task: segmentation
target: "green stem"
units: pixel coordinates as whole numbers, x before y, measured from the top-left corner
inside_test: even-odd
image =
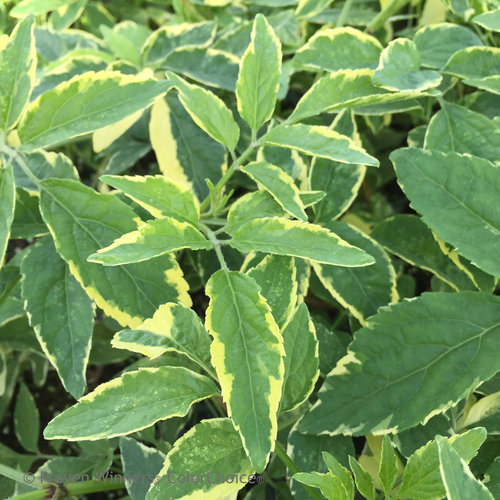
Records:
[[[80,495],[116,490],[125,489],[125,483],[113,483],[95,480],[85,481],[86,482],[67,484],[62,488],[55,484],[48,484],[42,489],[30,492],[13,497],[12,498],[16,500],[40,500],[49,498],[56,498],[60,499]]]
[[[292,475],[301,472],[299,468],[295,464],[291,458],[289,457],[284,448],[280,443],[276,441],[274,451]],[[323,500],[320,494],[313,488],[304,484],[300,483],[302,487],[306,489],[310,496],[315,500]]]
[[[34,183],[42,189],[40,182],[40,178],[39,180],[31,171],[27,165],[17,151],[6,146],[3,147],[3,152],[7,153],[7,154],[11,155],[9,162],[16,158],[18,164],[28,178]]]
[[[26,475],[20,471],[19,471],[8,466],[0,463],[0,475],[4,476],[18,483],[22,484],[26,483]],[[33,485],[33,487],[37,488],[41,488],[41,486]]]
[[[267,132],[257,140],[252,140],[250,144],[239,157],[234,160],[220,180],[215,184],[214,190],[216,193],[221,190],[234,174],[242,163],[264,142],[266,137],[273,128],[272,125]],[[210,195],[203,200],[200,206],[200,213],[202,213],[209,207],[210,201]],[[286,123],[286,121],[274,127],[276,128]]]
[[[214,232],[208,227],[204,224],[200,222],[199,225],[200,228],[207,237],[212,243],[218,259],[222,269],[229,271],[229,269],[226,263],[223,255],[221,249],[221,242],[217,238]]]
[[[337,21],[336,26],[338,28],[342,27],[344,25],[352,5],[354,0],[346,0],[343,6]]]
[[[391,17],[403,8],[410,0],[390,0],[387,4],[382,10],[370,23],[366,28],[365,32],[372,32],[376,31]]]
[[[226,224],[226,220],[221,218],[202,218],[201,221],[202,222],[206,224],[216,225],[220,226],[224,226]]]

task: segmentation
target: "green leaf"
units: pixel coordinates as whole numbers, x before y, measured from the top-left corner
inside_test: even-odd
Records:
[[[42,190],[40,203],[42,215],[54,238],[57,250],[68,264],[72,273],[90,297],[107,314],[124,326],[135,327],[154,314],[159,305],[169,301],[180,302],[190,307],[191,301],[187,293],[188,286],[176,261],[169,255],[156,258],[147,262],[122,266],[107,267],[87,262],[88,256],[112,242],[123,234],[136,229],[135,215],[132,209],[114,196],[100,194],[76,181],[57,179],[50,179],[42,182]]]
[[[15,203],[16,198],[15,197],[16,191],[15,187],[13,170],[11,164],[6,168],[0,168],[0,268],[2,267],[4,260],[5,254],[10,236],[11,225],[14,219]]]
[[[243,448],[240,437],[234,428],[230,419],[211,419],[200,422],[182,436],[167,455],[165,463],[159,474],[162,478],[154,483],[147,495],[146,500],[163,500],[167,498],[172,500],[191,497],[212,500],[222,499],[245,486],[245,481],[248,481],[254,470]],[[185,474],[188,470],[192,478],[201,478],[198,482],[186,480]],[[235,481],[235,476],[239,477],[240,481]],[[203,475],[208,479],[202,481]],[[223,480],[229,477],[233,479]]]
[[[276,438],[277,428],[277,414],[282,388],[284,373],[283,358],[284,354],[283,341],[268,304],[259,292],[259,288],[253,279],[241,273],[221,270],[215,273],[207,283],[206,292],[210,299],[205,325],[214,338],[211,347],[212,363],[215,367],[222,389],[222,395],[228,407],[228,413],[242,438],[243,444],[254,467],[259,472],[265,468]]]
[[[433,234],[420,217],[409,214],[399,214],[383,221],[375,227],[370,235],[389,251],[410,264],[431,272],[437,277],[456,291],[474,289],[474,284],[470,275],[458,268],[452,259],[444,254]]]
[[[114,266],[145,261],[150,259],[186,248],[197,250],[208,250],[213,246],[195,227],[188,223],[179,221],[171,217],[165,217],[144,223],[135,231],[127,233],[117,239],[110,245],[99,250],[86,259],[90,262],[94,262],[109,266]]]
[[[436,437],[439,453],[441,475],[446,489],[447,497],[450,500],[459,500],[465,498],[473,498],[479,500],[494,500],[493,496],[483,484],[474,477],[467,465],[447,441],[441,436]]]
[[[315,191],[304,191],[299,193],[300,198],[305,208],[312,206],[316,204],[325,198],[327,193],[324,191],[319,190]]]
[[[495,392],[480,399],[470,407],[461,425],[462,428],[465,428],[475,426],[481,426],[487,429],[489,435],[496,435],[500,434],[500,392]]]
[[[357,195],[366,172],[366,166],[340,163],[316,157],[311,163],[310,178],[311,189],[321,189],[328,193],[326,197],[314,206],[314,214],[315,222],[322,223],[328,223],[339,217],[351,204]],[[340,112],[331,126],[338,132],[359,141],[355,117],[352,111]]]
[[[13,162],[13,171],[17,188],[22,188],[30,192],[39,194],[40,190],[39,185],[25,173],[21,166],[23,163],[27,164],[30,171],[38,180],[44,180],[50,178],[61,178],[79,180],[78,172],[72,162],[68,157],[61,153],[38,151],[39,152],[18,154]]]
[[[343,222],[332,222],[325,227],[352,245],[363,250],[375,258],[375,263],[367,268],[346,268],[334,266],[325,266],[321,264],[313,263],[313,267],[322,284],[339,303],[348,309],[351,314],[363,324],[366,318],[376,313],[379,307],[398,300],[398,295],[396,289],[396,274],[389,257],[383,249],[372,239],[353,227]]]
[[[134,439],[127,437],[120,437],[120,453],[124,476],[146,478],[151,479],[155,478],[160,471],[163,465],[165,457],[162,452],[144,445]],[[148,481],[142,481],[126,481],[125,485],[132,500],[144,500],[150,485]]]
[[[209,374],[213,374],[210,361],[210,337],[197,314],[193,310],[178,304],[168,303],[160,306],[152,317],[143,322],[133,330],[125,329],[116,333],[111,342],[112,346],[118,349],[127,349],[131,351],[140,353],[151,358],[155,358],[169,351],[175,351],[184,354],[197,363]]]
[[[390,157],[394,164],[399,183],[410,200],[412,207],[421,214],[424,221],[441,239],[453,245],[459,254],[469,259],[477,266],[489,274],[500,276],[500,241],[498,237],[500,230],[500,205],[495,202],[499,200],[500,182],[498,168],[486,160],[470,156],[464,156],[454,153],[445,154],[437,151],[425,151],[415,148],[405,148],[393,152]]]
[[[391,41],[388,46],[382,52],[379,66],[373,77],[373,83],[389,90],[400,91],[408,91],[412,90],[421,91],[429,89],[438,86],[441,82],[442,78],[436,71],[430,70],[420,70],[420,66],[421,62],[417,47],[411,40],[401,38]]]
[[[294,65],[311,71],[322,70],[335,72],[339,70],[376,69],[382,49],[380,42],[372,36],[351,27],[341,27],[343,28],[325,29],[316,32],[297,52],[293,59]]]
[[[345,163],[358,164],[373,166],[379,166],[379,161],[369,155],[349,138],[338,133],[324,126],[315,126],[300,124],[293,125],[282,125],[271,130],[266,136],[265,140],[266,144],[294,149],[299,151],[308,155],[317,156]]]
[[[280,256],[269,254],[256,266],[245,273],[254,280],[260,288],[261,295],[265,298],[271,309],[274,318],[280,329],[287,323],[291,316],[297,301],[297,291],[298,285],[296,279],[296,268],[294,259],[286,256]]]
[[[94,311],[92,303],[80,285],[71,274],[68,266],[57,253],[51,238],[47,237],[37,242],[24,258],[21,265],[22,281],[22,293],[31,326],[35,331],[38,340],[48,359],[56,369],[65,388],[77,399],[82,396],[85,388],[85,375],[91,344]],[[45,267],[39,266],[42,261]]]
[[[143,78],[138,76],[126,75],[116,72],[105,71],[97,73],[89,72],[75,77],[44,93],[29,105],[18,130],[23,150],[29,151],[58,144],[114,123],[138,111],[148,107],[170,87],[168,83]]]
[[[326,264],[353,267],[366,266],[374,263],[374,258],[362,250],[349,244],[329,231],[316,225],[274,217],[275,218],[261,218],[247,223],[240,227],[229,242],[231,246],[243,253],[248,253],[253,250],[281,255],[286,255],[303,258]]]
[[[298,306],[290,320],[283,330],[282,334],[285,352],[285,372],[280,411],[284,412],[292,410],[304,402],[312,392],[319,375],[319,369],[318,344],[314,325],[310,318],[307,306],[303,303]]]
[[[143,57],[148,67],[160,66],[168,55],[177,48],[196,47],[208,47],[213,41],[215,37],[217,25],[215,21],[208,21],[196,23],[186,23],[167,25],[163,26],[152,34],[146,42],[143,48]]]
[[[215,140],[227,147],[230,151],[234,151],[239,138],[239,128],[232,114],[223,101],[212,93],[200,87],[188,83],[173,73],[167,72],[168,79],[177,89],[179,93],[179,98],[184,107],[196,124]]]
[[[162,67],[170,71],[181,74],[205,85],[233,92],[235,91],[238,75],[239,59],[230,53],[211,48],[189,47],[181,47],[167,55],[162,63]]]
[[[21,188],[17,188],[16,193],[14,219],[11,228],[11,239],[17,239],[34,238],[48,234],[49,231],[42,218],[39,209],[39,197],[34,193],[25,190]]]
[[[464,26],[447,23],[440,23],[421,27],[416,33],[413,40],[417,48],[420,55],[422,65],[428,67],[438,69],[442,68],[453,54],[462,49],[473,46],[481,46],[483,44],[477,35],[472,31]]]
[[[68,5],[64,5],[57,10],[52,12],[49,19],[49,23],[56,31],[60,31],[70,27],[73,23],[79,19],[82,13],[88,2],[88,0],[76,0]]]
[[[257,14],[254,20],[250,43],[241,60],[240,69],[236,86],[236,94],[238,111],[243,119],[247,122],[251,129],[255,132],[266,122],[271,118],[276,103],[281,71],[281,45],[272,28],[263,15]]]
[[[52,10],[56,10],[69,4],[75,0],[21,0],[14,8],[9,11],[9,15],[13,17],[22,17],[26,16],[30,14],[40,15]]]
[[[496,94],[500,94],[500,48],[492,47],[469,47],[456,52],[448,61],[442,72],[462,78],[465,84],[492,92]]]
[[[498,32],[500,31],[500,8],[482,13],[472,18],[472,21],[487,30]]]
[[[282,217],[286,215],[282,208],[267,191],[257,191],[255,192],[247,193],[240,197],[232,204],[227,217],[227,221],[225,229],[229,235],[234,235],[238,229],[248,222],[252,221],[258,218],[267,217]]]
[[[307,216],[304,210],[304,206],[300,198],[299,191],[291,177],[279,167],[266,162],[251,162],[240,169],[245,173],[253,180],[258,183],[261,187],[271,194],[284,210],[294,217],[303,221],[307,221]]]
[[[39,412],[34,399],[30,392],[23,382],[20,385],[14,410],[13,418],[16,437],[24,449],[33,453],[38,453],[38,444],[40,424]]]
[[[298,422],[292,428],[289,434],[288,439],[287,453],[299,469],[305,472],[329,472],[321,453],[328,450],[343,466],[348,466],[348,455],[354,455],[355,451],[352,439],[346,436],[319,436],[302,434],[297,430]],[[294,498],[298,500],[309,500],[310,497],[302,486],[296,482],[292,480],[290,488]]]
[[[34,19],[31,15],[16,25],[9,39],[0,43],[0,129],[8,130],[16,124],[29,100],[32,89],[35,83],[36,57],[34,33]]]
[[[137,371],[127,372],[120,377],[100,385],[91,393],[81,398],[77,404],[65,410],[50,421],[44,431],[44,438],[49,439],[65,439],[71,441],[104,439],[128,434],[152,426],[155,422],[176,416],[184,416],[193,404],[218,393],[216,386],[210,379],[182,367],[163,366],[158,368],[141,368]]]
[[[488,159],[492,162],[497,161],[500,156],[500,126],[484,115],[470,110],[462,106],[441,101],[441,110],[434,115],[427,126],[424,145],[424,149],[438,150],[444,152],[466,153]]]
[[[291,122],[303,120],[305,118],[323,113],[363,106],[367,106],[401,101],[420,95],[417,91],[396,92],[390,92],[374,85],[372,81],[373,71],[366,69],[358,70],[340,70],[319,79],[302,97],[289,118]]]
[[[209,178],[214,184],[222,177],[222,172],[226,165],[226,155],[224,147],[209,136],[196,124],[175,95],[171,94],[164,99],[158,100],[152,107],[149,128],[150,140],[156,156],[160,170],[168,179],[184,185],[201,199],[210,193],[204,179]]]
[[[483,381],[489,379],[499,370],[500,364],[497,346],[500,333],[500,298],[481,292],[459,292],[454,294],[444,293],[426,293],[419,297],[379,309],[378,313],[369,319],[366,327],[357,331],[347,354],[330,373],[319,392],[319,400],[302,422],[302,432],[317,433],[325,432],[363,435],[368,433],[401,431],[426,421],[435,414],[442,412],[467,395]]]
[[[441,498],[446,494],[445,488],[442,481],[439,467],[440,465],[437,442],[433,440],[428,442],[411,455],[408,461],[402,476],[402,482],[398,493],[401,497],[413,500],[421,500]],[[448,441],[462,459],[469,463],[476,455],[478,450],[486,438],[486,432],[484,428],[476,428],[462,434],[449,437]]]
[[[128,20],[117,24],[111,28],[102,24],[99,28],[106,43],[114,54],[120,59],[127,61],[136,66],[140,66],[140,49],[150,34],[150,30],[146,26],[140,25],[132,21]]]
[[[324,460],[331,474],[341,479],[343,485],[346,491],[346,495],[349,500],[354,500],[354,484],[352,476],[348,469],[342,466],[338,460],[334,456],[327,452],[323,450],[322,455]]]
[[[485,482],[487,482],[489,488],[493,495],[497,498],[500,492],[500,457],[497,457],[491,464],[488,468],[485,473]]]
[[[397,454],[396,456],[390,439],[388,435],[385,435],[382,442],[382,448],[381,457],[378,474],[381,483],[383,487],[383,490],[386,496],[389,496],[393,486],[399,474]]]
[[[314,222],[319,223],[326,223],[336,219],[346,211],[355,199],[364,177],[366,171],[366,167],[362,165],[354,165],[335,162],[319,158],[317,158],[313,164],[311,172],[311,188],[320,188],[327,192],[327,196],[314,206]]]
[[[333,0],[299,0],[297,7],[295,11],[295,16],[299,18],[305,18],[307,19],[315,16],[325,10],[331,2]]]
[[[353,456],[349,456],[349,464],[355,479],[356,487],[359,492],[365,499],[370,500],[375,500],[376,496],[375,490],[375,486],[373,480],[371,476],[359,463]]]
[[[103,175],[100,180],[120,191],[151,213],[154,217],[159,218],[167,216],[196,225],[199,219],[199,210],[192,191],[182,184],[168,179],[162,175],[149,176],[125,176]]]
[[[293,475],[294,480],[309,486],[318,488],[325,497],[329,500],[348,500],[347,493],[341,479],[335,476],[330,473],[322,474],[315,472],[308,473],[304,472],[300,472]]]

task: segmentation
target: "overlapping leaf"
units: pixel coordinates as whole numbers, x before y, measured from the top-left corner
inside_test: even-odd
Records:
[[[307,259],[326,264],[353,267],[372,265],[375,259],[362,250],[349,244],[330,231],[318,226],[297,221],[292,221],[276,217],[255,219],[241,226],[234,234],[229,244],[243,253],[248,253],[253,250],[281,255],[287,255]]]
[[[458,253],[469,259],[481,269],[495,276],[500,276],[500,204],[494,201],[499,200],[500,182],[498,167],[481,158],[450,153],[446,154],[435,151],[426,151],[414,148],[395,150],[391,155],[399,182],[410,201],[413,208],[421,214],[424,221],[440,238],[456,247]]]
[[[152,486],[146,497],[147,500],[162,500],[167,496],[172,500],[202,495],[205,500],[218,500],[238,490],[245,485],[240,482],[229,480],[225,481],[217,479],[229,477],[234,479],[235,474],[244,481],[255,471],[247,457],[241,442],[241,438],[235,430],[230,419],[212,419],[202,421],[191,429],[179,439],[168,454],[164,465],[158,476],[162,478]],[[177,481],[176,477],[182,471],[189,471],[192,477],[206,477],[209,479],[198,484],[192,481]]]
[[[136,230],[135,215],[132,209],[114,196],[99,194],[77,181],[53,179],[42,181],[41,206],[42,215],[55,240],[56,248],[69,265],[71,272],[98,306],[124,326],[135,327],[145,319],[152,316],[159,305],[170,301],[179,302],[190,305],[191,301],[187,293],[188,286],[176,261],[169,255],[155,258],[147,262],[123,266],[105,267],[87,261],[87,257],[125,233]]]
[[[26,309],[29,314],[29,320],[46,355],[56,369],[65,388],[76,398],[82,397],[86,385],[85,373],[90,351],[94,312],[92,302],[80,285],[71,274],[68,266],[57,253],[51,238],[47,237],[36,243],[22,261],[21,272],[23,276],[22,293]],[[39,266],[42,261],[44,266]]]
[[[277,414],[282,388],[284,372],[283,358],[284,354],[283,340],[269,307],[259,292],[259,288],[253,279],[241,273],[222,270],[215,273],[207,283],[206,294],[211,298],[206,318],[206,327],[214,338],[211,347],[212,363],[215,367],[222,389],[222,395],[228,408],[228,413],[241,436],[244,446],[253,465],[258,472],[265,468],[277,434]]]
[[[77,404],[69,408],[54,418],[45,428],[44,435],[46,439],[63,438],[69,440],[94,440],[124,435],[146,428],[158,421],[177,416],[184,416],[194,403],[218,393],[217,387],[210,379],[182,367],[165,366],[158,368],[142,368],[136,371],[129,372],[116,379],[101,385],[91,393],[81,398]]]
[[[169,88],[170,84],[136,76],[126,75],[116,72],[89,72],[72,79],[43,94],[30,104],[20,125],[18,133],[24,150],[30,151],[50,146],[93,131],[118,121],[140,110],[148,107]]]
[[[209,250],[213,245],[195,227],[188,223],[179,221],[171,217],[165,217],[144,223],[135,231],[127,233],[117,239],[110,245],[101,249],[96,253],[90,255],[87,260],[91,262],[96,262],[108,266],[113,266],[141,262],[186,248],[197,250]]]
[[[236,86],[236,93],[238,110],[243,119],[248,123],[252,130],[257,131],[264,123],[270,119],[273,113],[277,97],[281,71],[281,45],[273,30],[263,15],[259,14],[255,18],[252,31],[251,42],[244,54],[240,64],[240,69]]]
[[[459,292],[454,294],[444,293],[427,293],[417,298],[380,309],[377,314],[369,319],[366,327],[357,331],[348,353],[328,376],[319,393],[319,401],[302,422],[301,428],[308,433],[346,433],[357,435],[383,431],[404,430],[428,419],[431,415],[443,411],[464,397],[482,382],[492,377],[500,368],[497,345],[500,333],[500,298],[481,292]]]

